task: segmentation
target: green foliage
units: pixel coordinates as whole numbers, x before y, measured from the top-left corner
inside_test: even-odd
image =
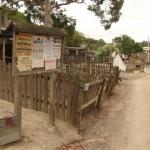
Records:
[[[100,56],[109,56],[112,52],[117,51],[118,51],[118,49],[115,45],[111,44],[105,44],[103,47],[99,47],[97,51],[97,55]]]
[[[27,18],[23,13],[19,12],[16,10],[11,9],[5,6],[1,7],[0,8],[0,13],[6,16],[7,19],[12,21],[17,22],[25,23],[29,22]]]
[[[101,22],[105,29],[109,29],[111,27],[112,23],[117,23],[121,15],[121,9],[123,5],[124,1],[125,0],[90,0],[90,3],[89,0],[87,4],[88,6],[88,10],[92,12],[98,17],[100,18]],[[26,9],[26,11],[25,11],[28,18],[29,19],[32,17],[33,20],[38,20],[42,22],[43,22],[44,6],[44,1],[46,0],[2,0],[3,5],[4,3],[8,5],[9,7],[14,8],[18,8],[25,7]],[[51,12],[50,13],[57,11],[55,10],[59,10],[63,7],[61,6],[68,5],[74,3],[84,3],[87,1],[85,0],[51,0],[50,3],[50,8]]]
[[[141,44],[136,42],[133,47],[133,53],[142,52],[143,50],[143,48]]]
[[[66,42],[65,44],[69,46],[74,46],[75,44],[74,45],[75,41],[75,38],[77,33],[75,32],[76,20],[71,17],[67,17],[64,12],[65,11],[62,10],[58,11],[52,14],[52,18],[53,22],[54,22],[53,27],[64,29],[66,31],[67,35],[65,42]]]
[[[76,31],[74,37],[72,39],[72,45],[69,46],[74,46],[79,47],[83,44],[86,44],[86,39],[84,35],[85,34],[79,33],[81,32]]]
[[[96,0],[92,2],[94,3],[90,5],[89,5],[88,9],[93,12],[94,12],[96,16],[97,16],[102,19],[101,20],[102,26],[103,24],[106,30],[110,28],[113,22],[114,23],[118,22],[118,21],[121,15],[121,12],[120,11],[123,5],[124,1],[125,0]]]
[[[103,47],[105,45],[105,41],[102,39],[96,40],[91,38],[87,38],[86,41],[88,49],[89,49],[93,51],[98,51],[96,50],[100,47]]]
[[[104,47],[102,47],[98,48],[98,50],[96,51],[96,55],[99,56],[109,56],[110,52],[105,49]]]
[[[117,37],[113,39],[113,43],[115,43],[120,51],[121,51],[125,54],[130,55],[131,53],[135,53],[140,52],[143,50],[141,45],[140,44],[135,42],[134,39],[133,39],[127,35],[122,35],[124,36]]]

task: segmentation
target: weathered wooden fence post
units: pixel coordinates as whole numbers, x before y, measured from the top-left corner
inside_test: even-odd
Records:
[[[14,85],[15,83],[14,88],[14,111],[17,116],[17,123],[19,126],[20,132],[21,134],[21,122],[22,108],[22,100],[20,92],[21,88],[22,90],[21,81],[21,76],[17,76],[17,74],[14,78],[15,80]]]
[[[106,79],[104,78],[101,84],[100,85],[100,89],[98,99],[97,108],[100,109],[101,101],[102,96],[105,84]]]
[[[78,102],[77,105],[77,109],[76,122],[78,129],[79,134],[80,132],[80,128],[81,118],[82,112],[81,108],[83,104],[84,92],[84,88],[79,86],[79,90],[78,93],[79,95],[77,101]]]
[[[50,92],[49,103],[48,112],[50,127],[56,126],[55,125],[55,110],[54,95],[54,87],[55,77],[55,73],[53,73],[55,72],[51,73],[50,78]]]
[[[74,86],[73,88],[74,90],[72,93],[72,100],[71,115],[71,121],[73,125],[77,125],[78,119],[78,105],[79,91],[79,85],[80,83],[79,76],[77,75],[74,80],[73,82]]]

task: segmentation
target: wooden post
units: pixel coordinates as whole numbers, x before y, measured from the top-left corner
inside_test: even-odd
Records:
[[[61,60],[60,65],[61,69],[63,69],[64,57],[64,37],[62,37],[62,41],[61,50]]]
[[[84,91],[83,87],[79,87],[81,88],[77,87],[79,88],[78,94],[79,94],[77,101],[78,102],[77,107],[77,111],[76,122],[78,129],[79,134],[80,133],[80,129],[81,117],[82,112],[81,107],[83,104]]]
[[[14,112],[15,112],[17,116],[17,121],[19,122],[17,122],[20,128],[21,131],[21,121],[22,107],[22,99],[20,94],[18,93],[20,93],[20,89],[22,89],[21,86],[21,82],[20,84],[21,78],[20,76],[15,76],[15,80],[14,85],[15,83],[14,88]]]
[[[5,37],[3,37],[3,62],[5,62],[5,47],[6,41]]]
[[[103,93],[104,88],[106,79],[105,80],[104,78],[102,83],[100,83],[100,87],[101,87],[98,99],[97,108],[100,109],[101,102],[101,98]]]
[[[79,85],[80,83],[79,76],[77,75],[74,80],[73,82],[74,86],[73,87],[72,100],[71,115],[71,122],[73,125],[77,125],[78,121],[76,120],[79,119],[78,116],[79,112],[78,114],[78,107],[79,103],[78,105],[79,99]]]
[[[49,103],[48,112],[50,127],[56,126],[55,125],[55,111],[54,96],[54,84],[55,76],[54,71],[52,74],[51,72],[50,81],[50,96]]]
[[[16,38],[14,30],[13,32],[13,47],[12,52],[13,50],[12,55],[12,75],[14,76],[16,73]]]

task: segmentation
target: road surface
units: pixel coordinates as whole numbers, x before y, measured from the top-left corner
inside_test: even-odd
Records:
[[[117,88],[113,96],[104,103],[102,111],[100,116],[100,120],[93,126],[88,126],[83,134],[85,141],[89,146],[89,150],[150,150],[150,76],[149,72],[144,74],[139,74],[127,75],[127,78]]]

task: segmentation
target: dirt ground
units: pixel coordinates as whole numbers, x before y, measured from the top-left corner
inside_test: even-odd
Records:
[[[78,135],[76,130],[70,125],[58,120],[56,121],[56,125],[55,129],[49,128],[48,123],[48,118],[47,114],[40,112],[35,111],[27,109],[23,109],[22,120],[22,133],[23,137],[21,141],[10,144],[3,146],[0,147],[0,150],[54,150],[57,146],[63,144],[61,143],[66,143],[80,139],[80,135]],[[0,100],[0,110],[4,110],[13,111],[13,105],[10,103]]]
[[[0,148],[0,150],[53,150],[57,147],[64,143],[69,143],[73,141],[77,141],[77,144],[82,144],[86,145],[85,150],[150,150],[150,99],[149,101],[150,94],[149,85],[150,87],[150,72],[148,68],[145,74],[133,73],[135,74],[122,74],[122,80],[119,84],[114,91],[113,96],[103,99],[103,104],[102,104],[100,112],[94,112],[83,120],[82,127],[82,131],[80,135],[77,134],[76,130],[71,127],[71,126],[60,121],[57,121],[56,131],[49,131],[48,120],[47,115],[43,113],[30,110],[26,109],[23,109],[23,124],[22,129],[23,137],[22,141],[7,145]],[[0,110],[2,109],[9,110],[13,108],[11,104],[0,100]],[[73,150],[79,150],[78,148]]]
[[[96,123],[94,124],[90,124],[90,126],[87,126],[83,133],[82,132],[82,136],[85,140],[83,141],[88,144],[88,150],[149,150],[150,148],[150,99],[149,101],[150,93],[149,87],[150,85],[150,72],[148,68],[143,75],[143,73],[123,74],[123,80],[116,88],[112,97],[104,101],[100,113],[97,113],[97,117],[99,119],[95,121],[95,117],[88,119],[85,121],[87,125],[89,125],[89,120],[93,120],[91,121]]]

